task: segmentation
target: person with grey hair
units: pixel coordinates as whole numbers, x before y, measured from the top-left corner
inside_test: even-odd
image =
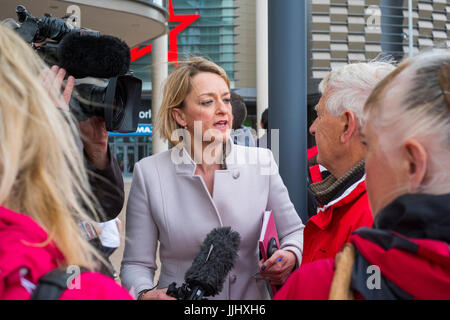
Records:
[[[393,65],[387,62],[376,61],[372,62],[349,64],[333,70],[322,81],[319,86],[322,96],[315,109],[318,115],[310,128],[310,133],[315,136],[317,147],[317,163],[327,169],[330,174],[324,180],[309,184],[309,191],[318,203],[317,213],[310,218],[305,227],[303,263],[307,263],[322,258],[334,257],[348,240],[349,235],[356,229],[363,226],[372,226],[373,220],[366,195],[364,164],[365,150],[360,138],[360,130],[362,123],[362,112],[365,101],[378,82],[394,69]]]
[[[397,69],[379,83],[368,98],[363,111],[362,141],[366,149],[367,190],[370,204],[375,220],[372,228],[362,228],[351,234],[350,241],[335,258],[319,260],[303,266],[292,275],[275,298],[282,299],[409,299],[450,300],[450,147],[450,52],[437,51],[420,54],[401,63]]]

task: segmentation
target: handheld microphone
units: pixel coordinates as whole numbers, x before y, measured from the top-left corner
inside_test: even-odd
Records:
[[[225,280],[228,274],[233,267],[236,259],[240,243],[240,234],[231,230],[231,227],[223,227],[214,229],[207,235],[198,254],[195,258],[191,266],[185,274],[185,282],[180,288],[176,288],[175,282],[170,285],[167,294],[175,297],[180,300],[201,300],[205,296],[214,296],[218,294],[222,291]]]
[[[98,78],[110,78],[126,74],[129,70],[131,58],[130,53],[130,49],[125,42],[113,36],[85,34],[76,32],[68,34],[61,40],[57,49],[57,57],[59,62],[59,66],[66,69],[67,73],[77,78],[91,77]]]

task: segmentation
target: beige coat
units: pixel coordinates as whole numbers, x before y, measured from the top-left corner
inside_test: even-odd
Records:
[[[129,289],[133,288],[136,293],[154,286],[153,280],[156,268],[156,255],[158,240],[160,241],[160,252],[161,268],[158,288],[167,288],[174,280],[179,287],[184,281],[184,275],[197,254],[206,235],[215,227],[230,226],[241,235],[241,242],[237,261],[226,279],[222,293],[211,299],[266,299],[270,298],[264,281],[253,276],[258,270],[258,242],[263,212],[270,209],[274,211],[281,248],[293,251],[297,258],[297,266],[301,264],[304,226],[289,198],[288,192],[280,176],[271,151],[267,149],[246,147],[234,145],[227,157],[227,170],[219,170],[215,171],[213,196],[211,197],[202,178],[194,173],[197,167],[185,150],[176,148],[146,158],[136,163],[127,207],[126,228],[126,242],[121,271],[122,284]]]

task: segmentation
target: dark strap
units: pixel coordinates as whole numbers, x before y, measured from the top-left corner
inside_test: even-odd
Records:
[[[58,268],[52,270],[40,278],[34,291],[32,295],[31,300],[58,300],[64,291],[68,288],[67,284],[70,278],[73,277],[73,273],[67,272],[67,268]],[[81,273],[88,271],[86,268],[80,268]]]

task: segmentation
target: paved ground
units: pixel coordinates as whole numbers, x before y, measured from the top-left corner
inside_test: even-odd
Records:
[[[125,179],[125,203],[123,208],[119,216],[119,218],[122,222],[122,237],[121,246],[115,251],[111,257],[111,261],[118,274],[120,271],[120,265],[122,260],[124,247],[125,227],[126,222],[125,215],[127,202],[131,183],[130,179]],[[158,269],[155,275],[155,282],[153,283],[158,283],[156,282],[159,276],[159,267]],[[157,252],[157,265],[159,266],[159,255]]]

